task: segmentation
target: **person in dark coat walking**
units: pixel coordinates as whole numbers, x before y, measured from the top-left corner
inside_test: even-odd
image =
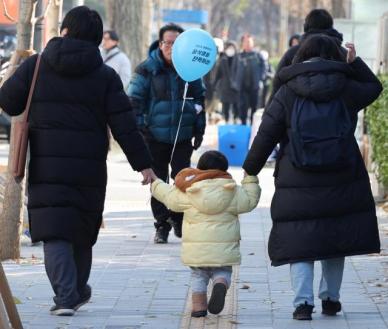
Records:
[[[242,124],[246,126],[247,122],[249,109],[250,109],[250,116],[249,114],[250,121],[252,124],[254,113],[256,112],[259,102],[259,91],[262,86],[265,79],[266,73],[264,61],[261,55],[254,50],[254,44],[252,36],[250,34],[246,34],[241,37],[242,51],[239,56],[239,64],[241,72],[241,76],[239,85],[240,97],[239,113]]]
[[[261,91],[259,101],[260,99],[260,103],[259,108],[264,108],[267,102],[268,96],[268,91],[270,90],[271,82],[274,77],[274,70],[272,65],[269,60],[269,55],[268,51],[264,50],[261,50],[260,53],[264,61],[265,73],[266,71],[265,77],[263,81],[263,87]]]
[[[238,76],[240,72],[238,63],[239,59],[237,45],[232,41],[225,42],[225,51],[220,56],[215,78],[215,84],[217,87],[217,92],[222,104],[222,111],[225,121],[229,122],[230,112],[232,110],[234,122],[238,117],[239,89],[239,85],[241,78]]]
[[[300,38],[299,44],[291,47],[287,50],[279,62],[276,71],[274,79],[273,78],[272,92],[269,99],[268,104],[270,103],[273,97],[282,85],[282,82],[279,76],[279,72],[285,67],[291,65],[293,59],[300,47],[302,42],[312,35],[317,34],[325,34],[333,38],[340,47],[343,40],[343,35],[333,28],[333,19],[329,12],[323,9],[314,9],[306,16],[304,26],[304,34]],[[344,53],[346,56],[346,51],[344,48]]]
[[[117,33],[113,30],[108,30],[103,33],[103,39],[101,47],[101,55],[105,64],[113,68],[120,77],[122,81],[124,90],[126,90],[129,84],[131,77],[132,71],[131,66],[131,62],[127,55],[119,48],[119,37]]]
[[[296,46],[300,44],[300,42],[301,36],[299,34],[295,34],[291,36],[288,43],[290,48]]]
[[[51,39],[42,53],[38,76],[32,100],[29,118],[30,155],[28,185],[28,208],[32,242],[43,241],[46,271],[55,294],[54,300],[55,304],[51,309],[53,315],[71,315],[91,298],[91,287],[87,285],[92,263],[92,247],[96,242],[103,215],[107,178],[108,126],[120,145],[133,169],[143,174],[145,184],[156,178],[151,169],[151,158],[143,139],[137,128],[134,114],[120,79],[113,69],[103,64],[99,49],[103,31],[102,21],[97,12],[84,6],[71,9],[64,18],[61,28],[61,36]],[[0,107],[12,116],[21,114],[25,106],[38,55],[34,55],[25,61],[5,83],[0,91]]]
[[[206,127],[206,118],[204,106],[204,99],[205,91],[201,79],[188,83],[187,99],[182,113],[183,98],[185,82],[179,76],[172,63],[172,47],[178,35],[184,31],[179,25],[169,24],[159,30],[159,39],[151,45],[148,58],[137,66],[129,87],[128,93],[133,107],[136,112],[138,126],[144,135],[153,158],[153,163],[152,167],[158,177],[166,181],[170,178],[169,169],[171,165],[171,177],[174,178],[179,171],[190,166],[192,152],[200,147]],[[151,206],[154,218],[156,231],[154,239],[154,243],[167,243],[170,230],[172,225],[177,238],[182,236],[182,227],[183,213],[177,213],[170,211],[161,203],[152,197]],[[175,140],[176,146],[173,154]]]
[[[285,68],[280,72],[279,76],[283,84],[264,113],[261,125],[245,161],[243,167],[248,175],[258,175],[275,145],[280,142],[280,149],[274,173],[275,181],[275,193],[272,200],[271,213],[273,224],[270,235],[268,251],[273,266],[291,264],[291,275],[292,287],[295,293],[294,304],[295,308],[294,319],[310,319],[314,305],[313,288],[313,271],[314,261],[321,260],[323,269],[319,297],[322,301],[323,314],[334,315],[342,309],[339,299],[345,256],[380,252],[380,246],[375,206],[368,175],[354,136],[357,119],[357,113],[375,100],[382,90],[382,85],[364,62],[356,56],[353,44],[346,44],[349,49],[346,63],[340,49],[331,37],[323,35],[315,35],[308,38],[296,55],[293,65]],[[329,171],[310,171],[296,166],[292,159],[293,150],[290,141],[294,133],[291,126],[295,104],[299,98],[314,102],[323,103],[339,99],[343,101],[350,121],[350,142],[344,145],[353,154],[345,168]]]

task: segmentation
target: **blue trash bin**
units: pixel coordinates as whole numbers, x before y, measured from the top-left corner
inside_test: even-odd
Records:
[[[249,149],[249,143],[251,131],[251,127],[244,125],[219,125],[218,128],[218,133],[219,151],[223,153],[227,158],[230,166],[242,166]]]

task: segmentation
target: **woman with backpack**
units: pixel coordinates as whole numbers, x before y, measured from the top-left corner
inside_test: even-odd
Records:
[[[383,90],[380,82],[363,61],[357,57],[353,44],[346,44],[348,51],[346,59],[334,40],[327,35],[314,35],[303,42],[291,65],[281,70],[280,74],[283,84],[264,113],[261,125],[243,166],[247,175],[258,175],[276,144],[280,142],[280,150],[275,169],[275,193],[272,200],[271,211],[273,223],[269,239],[269,255],[273,266],[290,264],[291,282],[295,297],[293,319],[310,320],[314,306],[313,283],[314,261],[322,261],[322,276],[319,289],[319,297],[322,301],[322,314],[335,315],[341,310],[340,291],[344,267],[344,257],[359,254],[380,253],[380,246],[376,213],[368,175],[354,136],[358,112],[373,102]]]

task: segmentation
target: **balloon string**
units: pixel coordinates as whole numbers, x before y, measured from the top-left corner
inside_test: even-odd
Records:
[[[169,164],[171,165],[171,164],[173,160],[174,154],[176,147],[179,134],[181,126],[183,115],[184,108],[186,100],[186,97],[188,89],[188,82],[185,82],[185,84],[183,98],[182,109],[181,107],[180,117],[176,134],[171,155]],[[169,173],[167,173],[167,177],[166,182],[169,183]]]

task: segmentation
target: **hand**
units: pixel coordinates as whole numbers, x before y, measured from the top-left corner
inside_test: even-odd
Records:
[[[356,54],[355,45],[352,43],[346,43],[345,46],[348,50],[347,55],[347,63],[352,63],[356,58]]]
[[[201,146],[203,139],[203,137],[201,136],[197,136],[194,138],[193,149],[196,150]]]
[[[151,183],[157,179],[157,177],[151,168],[149,168],[141,171],[141,173],[143,176],[143,178],[142,185],[146,185]]]

